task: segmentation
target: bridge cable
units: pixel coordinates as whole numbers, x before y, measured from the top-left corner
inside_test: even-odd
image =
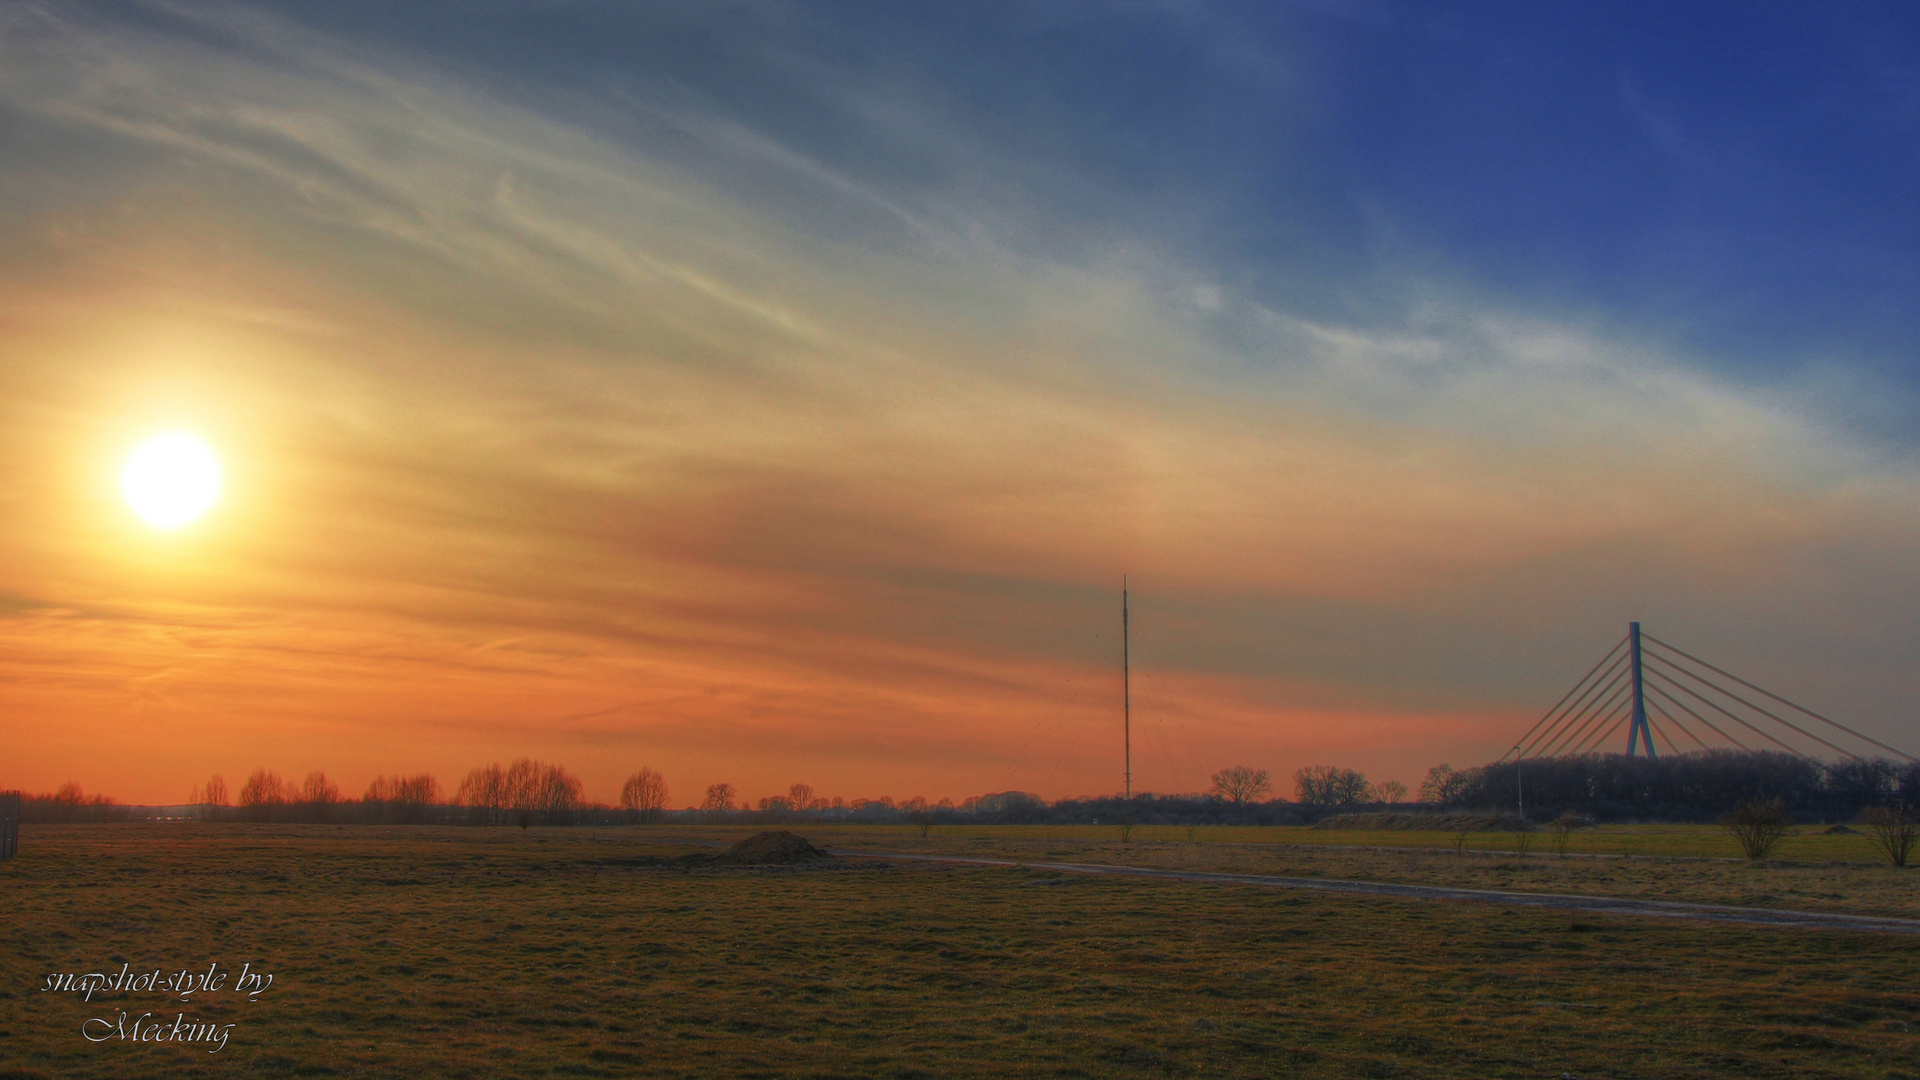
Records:
[[[1537,740],[1528,747],[1528,754],[1537,757],[1551,757],[1557,749],[1584,732],[1598,714],[1610,710],[1627,687],[1627,675],[1623,670],[1598,690],[1598,694],[1577,713],[1571,716],[1551,733],[1551,738]]]
[[[1621,727],[1627,724],[1631,718],[1631,708],[1623,710],[1617,717],[1612,724],[1603,731],[1597,732],[1595,737],[1586,745],[1581,748],[1581,756],[1592,754],[1616,736]]]
[[[1859,759],[1860,755],[1839,746],[1735,694],[1695,673],[1691,672],[1656,653],[1650,656],[1664,665],[1668,666],[1713,689],[1724,696],[1736,701],[1771,719],[1784,725],[1846,757]]]
[[[1903,758],[1910,762],[1920,761],[1916,758],[1831,719],[1790,701],[1689,654],[1661,640],[1643,632],[1643,638],[1730,679],[1808,716],[1837,728],[1873,745]]]
[[[1523,759],[1536,748],[1557,741],[1557,734],[1564,734],[1568,727],[1586,717],[1586,711],[1612,690],[1615,684],[1626,677],[1627,654],[1622,653],[1599,678],[1590,684],[1585,691],[1554,724],[1525,744],[1520,755]]]
[[[1579,745],[1568,747],[1568,756],[1585,756],[1608,740],[1624,721],[1631,718],[1630,702],[1623,701],[1618,711],[1608,714],[1601,718],[1601,723],[1581,739]]]
[[[1598,679],[1594,681],[1553,726],[1533,739],[1526,747],[1527,751],[1550,744],[1566,733],[1572,725],[1576,725],[1587,718],[1591,711],[1627,677],[1627,657],[1623,654]]]
[[[1658,694],[1676,707],[1684,711],[1725,739],[1732,743],[1744,752],[1752,753],[1752,749],[1718,727],[1704,717],[1692,710],[1657,686],[1649,684],[1646,688],[1654,693]]]
[[[1603,697],[1612,689],[1613,681],[1623,674],[1622,670],[1627,658],[1616,646],[1567,693],[1555,707],[1529,730],[1508,753],[1516,753],[1523,759],[1538,747],[1552,742],[1586,715],[1584,710],[1593,704],[1595,695]]]
[[[1660,706],[1658,702],[1649,700],[1647,703],[1674,727],[1680,730],[1690,738],[1704,750],[1710,749],[1699,737]]]
[[[1525,744],[1544,723],[1556,713],[1605,665],[1627,642],[1628,638],[1623,636],[1586,674],[1582,676],[1566,694],[1524,734],[1516,741],[1516,745]]]
[[[1623,674],[1604,700],[1596,700],[1588,712],[1583,714],[1579,725],[1570,725],[1562,735],[1542,750],[1541,757],[1552,757],[1584,741],[1589,733],[1598,725],[1602,725],[1629,692],[1630,684]]]
[[[1651,742],[1651,733],[1657,732],[1668,745],[1670,754],[1674,756],[1679,756],[1680,752],[1665,729],[1653,723],[1652,718],[1648,717],[1646,722],[1649,733],[1649,742]]]
[[[1578,753],[1570,756],[1583,756],[1610,739],[1629,718],[1631,714],[1630,708],[1617,714],[1614,719],[1612,725],[1598,732],[1596,737],[1582,747]]]
[[[1669,684],[1710,707],[1792,754],[1811,759],[1812,755],[1793,747],[1767,732],[1757,727],[1713,701],[1668,676],[1656,668],[1648,667],[1646,670]]]
[[[1595,700],[1589,710],[1582,712],[1579,723],[1568,725],[1554,741],[1541,749],[1540,757],[1553,757],[1584,741],[1595,726],[1604,724],[1613,711],[1626,697],[1631,687],[1624,674],[1610,686],[1606,697]]]

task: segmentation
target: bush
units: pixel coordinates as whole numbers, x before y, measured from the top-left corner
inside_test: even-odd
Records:
[[[1747,801],[1739,805],[1721,817],[1719,823],[1737,842],[1748,859],[1758,861],[1769,858],[1781,841],[1791,834],[1792,819],[1777,799]]]
[[[1906,805],[1884,805],[1871,808],[1862,814],[1860,820],[1867,830],[1874,844],[1894,868],[1904,868],[1908,863],[1910,855],[1920,838],[1920,818]]]
[[[1557,855],[1566,856],[1570,835],[1575,830],[1594,827],[1595,823],[1588,819],[1566,814],[1564,814],[1549,823],[1549,827],[1553,835],[1553,845]]]

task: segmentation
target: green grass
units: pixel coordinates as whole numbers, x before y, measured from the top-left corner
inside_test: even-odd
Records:
[[[1920,938],[1729,927],[1171,882],[1076,877],[1029,870],[852,861],[837,869],[677,871],[636,868],[634,856],[675,854],[721,830],[505,830],[159,825],[28,827],[21,857],[0,867],[8,947],[0,951],[0,1076],[173,1076],[215,1069],[237,1075],[930,1077],[939,1076],[1920,1077],[1920,994],[1912,986]],[[121,1007],[164,1008],[157,995],[85,1003],[36,991],[47,971],[99,968],[118,955],[138,966],[249,962],[278,976],[259,1003],[209,1001],[195,1010],[240,1025],[222,1054],[80,1040],[80,1020]],[[1057,836],[944,838],[866,831],[872,843],[1105,850],[1111,840]],[[1131,851],[1233,847],[1156,842]],[[1325,859],[1351,853],[1292,848]]]

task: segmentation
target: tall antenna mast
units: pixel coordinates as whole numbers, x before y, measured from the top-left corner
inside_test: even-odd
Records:
[[[1128,595],[1125,576],[1123,574],[1123,709],[1125,760],[1125,791],[1127,800],[1131,800],[1130,706],[1130,649]]]

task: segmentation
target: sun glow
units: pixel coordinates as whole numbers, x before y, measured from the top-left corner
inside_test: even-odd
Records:
[[[174,431],[152,436],[131,453],[121,474],[121,493],[136,515],[153,528],[165,530],[178,529],[199,519],[219,500],[223,483],[223,470],[215,450],[205,441],[186,432]]]

